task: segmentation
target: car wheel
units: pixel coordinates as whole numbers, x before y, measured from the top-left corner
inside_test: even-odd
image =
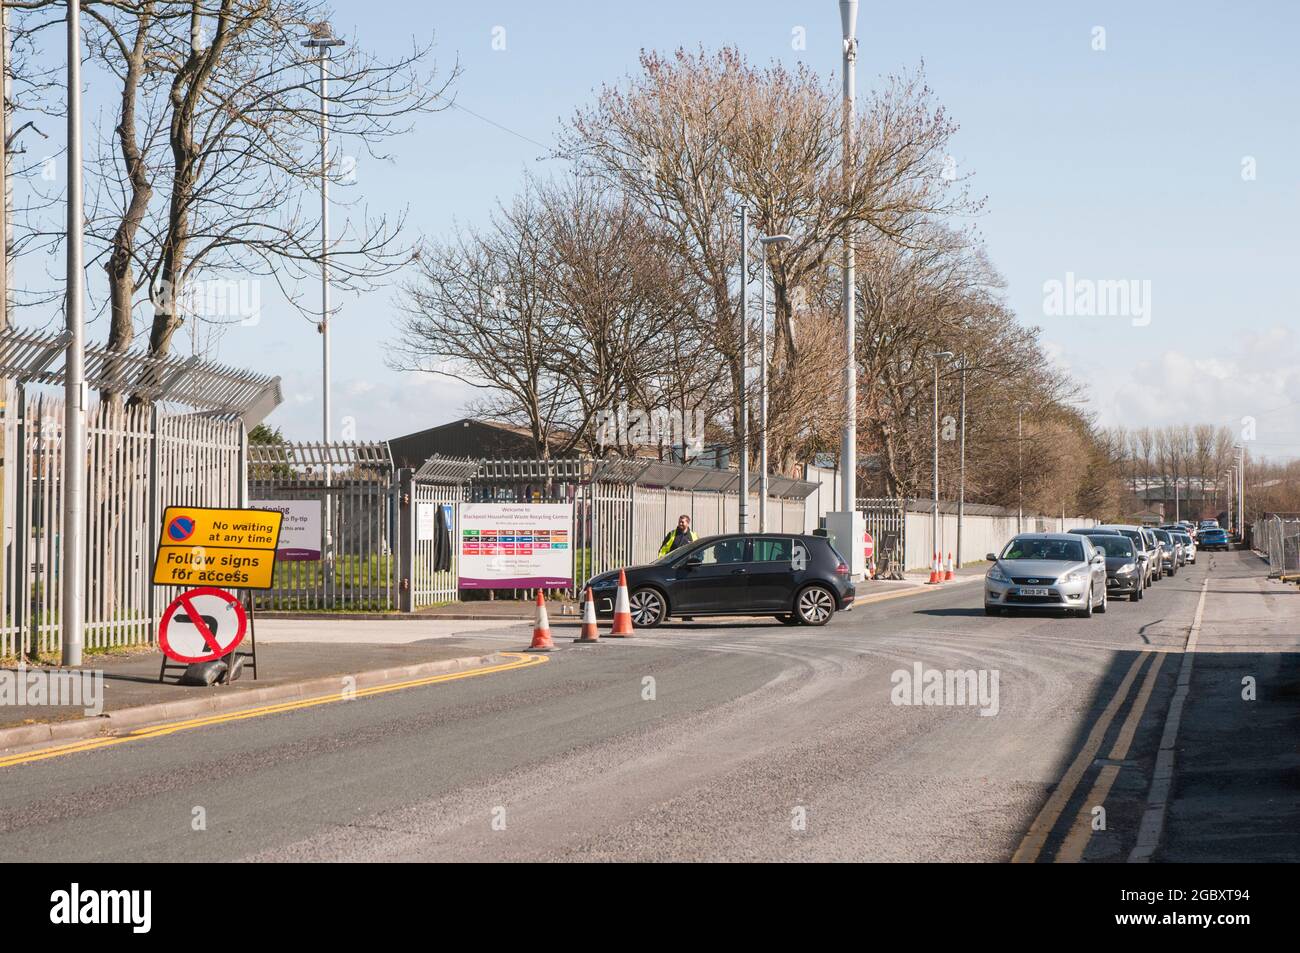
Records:
[[[820,585],[811,585],[800,592],[795,601],[795,614],[801,624],[816,626],[826,625],[835,611],[835,599],[830,590]]]
[[[635,590],[630,597],[629,604],[634,626],[644,628],[655,628],[665,619],[667,606],[664,597],[658,590],[647,587]]]
[[[1089,590],[1084,608],[1075,611],[1079,618],[1091,618],[1093,614],[1093,606],[1091,589]]]
[[[788,614],[778,614],[773,617],[784,625],[791,626],[798,625],[799,621],[795,616]]]
[[[1102,599],[1100,604],[1095,611],[1103,614],[1107,611],[1108,603],[1108,595],[1105,590],[1103,590]]]
[[[1141,600],[1143,596],[1143,590],[1140,587],[1129,595],[1129,602],[1137,602]]]

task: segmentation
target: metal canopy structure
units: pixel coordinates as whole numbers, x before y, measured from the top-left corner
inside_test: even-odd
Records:
[[[413,477],[416,482],[423,483],[447,485],[458,485],[466,483],[478,474],[483,466],[481,461],[462,458],[452,458],[435,455],[425,461],[415,472]]]
[[[368,475],[375,479],[389,479],[393,471],[393,461],[386,442],[299,442],[275,444],[248,444],[248,464],[250,480],[272,479],[277,473],[309,478],[316,476],[323,480],[327,467],[331,473],[348,473],[363,479]]]
[[[149,401],[184,405],[206,415],[241,419],[249,429],[262,421],[283,400],[279,377],[254,373],[189,357],[152,357],[142,347],[114,353],[102,345],[90,345],[85,350],[85,379],[89,388],[132,394]],[[11,328],[0,331],[0,377],[27,383],[58,385],[64,384],[64,357],[70,332],[36,332]]]
[[[689,491],[724,492],[738,492],[741,478],[737,471],[687,465],[663,463],[659,461],[623,458],[600,462],[594,466],[592,481],[631,484]],[[805,499],[818,489],[818,484],[778,475],[769,475],[769,493],[774,498]],[[759,474],[750,474],[749,489],[753,492],[759,484]]]

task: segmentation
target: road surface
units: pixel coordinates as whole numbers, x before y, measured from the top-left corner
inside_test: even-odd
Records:
[[[1296,853],[1294,796],[1287,816],[1267,795],[1238,823],[1228,809],[1233,785],[1213,774],[1241,738],[1212,727],[1226,723],[1214,706],[1241,707],[1236,683],[1247,668],[1259,676],[1269,731],[1293,730],[1288,741],[1254,738],[1261,783],[1270,784],[1280,745],[1294,749],[1294,691],[1286,705],[1270,689],[1294,671],[1293,602],[1260,594],[1261,563],[1248,553],[1211,555],[1157,584],[1140,604],[1116,603],[1094,619],[984,616],[978,583],[863,606],[820,629],[786,627],[766,620],[740,625],[679,624],[593,647],[575,646],[557,629],[558,651],[528,667],[153,737],[103,749],[0,768],[0,852],[9,861],[272,860],[705,860],[1112,861],[1129,859],[1145,814],[1156,755],[1198,605],[1204,597],[1201,645],[1230,630],[1248,603],[1253,649],[1223,655],[1214,685],[1193,681],[1182,724],[1199,747],[1182,752],[1158,851],[1214,859],[1206,825],[1223,838],[1224,850]],[[931,696],[949,704],[898,704],[903,686],[919,670],[984,673],[985,697]],[[518,630],[466,636],[468,646],[509,650],[523,647]],[[1276,830],[1245,831],[1271,812]]]

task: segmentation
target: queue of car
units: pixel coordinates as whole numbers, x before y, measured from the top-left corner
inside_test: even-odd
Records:
[[[668,552],[651,564],[625,569],[630,614],[636,627],[653,628],[668,620],[727,615],[770,616],[787,625],[825,626],[835,612],[850,608],[856,595],[848,563],[824,535],[721,534],[692,541]],[[994,615],[1026,608],[1057,610],[1084,617],[1106,612],[1112,598],[1140,602],[1147,588],[1195,561],[1199,548],[1228,548],[1227,536],[1217,527],[1182,522],[1159,527],[1114,524],[1072,529],[1065,533],[1024,533],[1015,535],[998,554],[987,554],[992,564],[985,575],[985,612]],[[615,612],[619,571],[597,574],[588,582],[598,616],[609,617]]]
[[[1173,577],[1180,568],[1196,562],[1198,548],[1206,548],[1206,532],[1215,534],[1213,545],[1228,549],[1227,536],[1217,526],[1196,528],[1181,522],[1159,527],[1131,524],[1112,524],[1072,529],[1065,533],[1019,533],[998,553],[987,554],[992,565],[986,573],[984,601],[986,614],[995,615],[1026,608],[1054,610],[1086,618],[1106,611],[1112,598],[1140,601],[1147,589],[1166,576]]]

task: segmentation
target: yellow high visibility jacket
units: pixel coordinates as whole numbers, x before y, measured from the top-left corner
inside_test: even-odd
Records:
[[[677,532],[675,527],[668,532],[663,541],[657,555],[662,556],[667,555],[672,549],[672,544]],[[692,542],[698,539],[698,535],[693,531],[688,531],[688,539]]]

